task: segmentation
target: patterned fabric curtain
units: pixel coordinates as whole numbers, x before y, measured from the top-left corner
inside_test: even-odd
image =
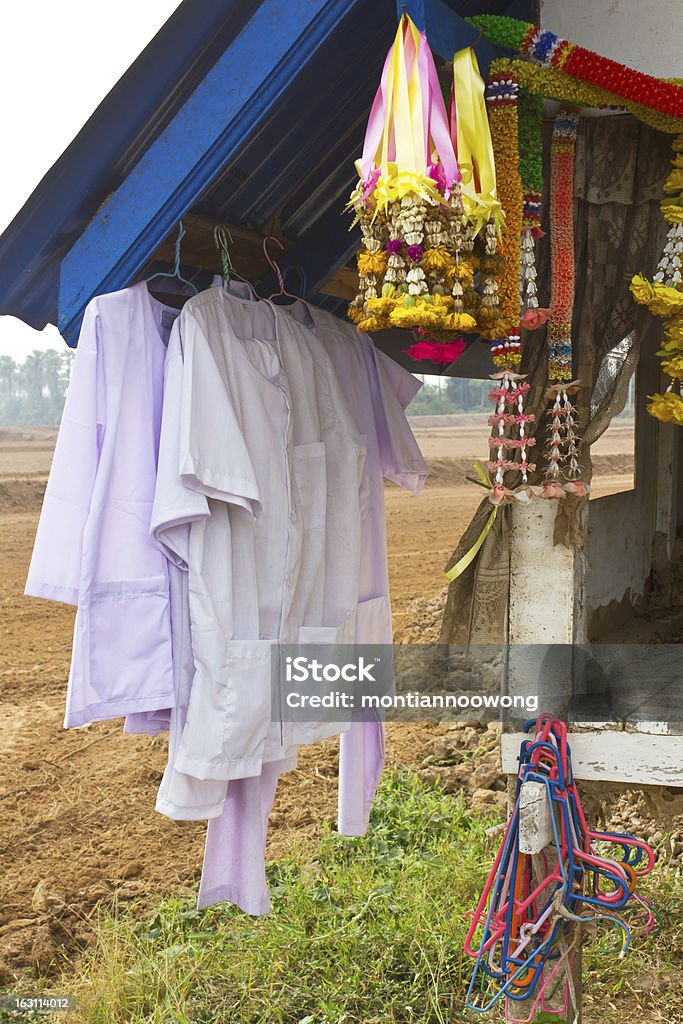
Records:
[[[624,406],[639,353],[647,334],[661,329],[645,308],[634,303],[629,291],[630,278],[637,272],[652,276],[664,244],[667,229],[659,208],[663,182],[670,168],[671,136],[650,128],[629,115],[582,117],[579,127],[575,167],[575,243],[576,283],[572,333],[576,373],[582,384],[577,400],[580,418],[586,481],[591,475],[589,445],[596,441]],[[464,573],[450,584],[441,632],[442,643],[499,643],[504,641],[509,588],[509,549],[510,507],[502,508],[477,557]],[[536,455],[539,479],[543,474],[543,443],[546,372],[545,327],[523,336],[523,370],[532,386],[527,410],[536,414],[539,433]],[[580,502],[570,496],[562,501],[555,528],[555,542],[581,543]],[[485,498],[446,566],[450,568],[475,544],[492,508]],[[538,260],[540,305],[549,305],[549,240],[547,234],[539,243]],[[544,180],[548,182],[551,125],[546,125]],[[543,196],[544,230],[548,231],[548,195]]]

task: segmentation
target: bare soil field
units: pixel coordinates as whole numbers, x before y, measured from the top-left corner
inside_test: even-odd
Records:
[[[0,429],[0,601],[3,641],[0,653],[0,859],[0,984],[7,983],[22,967],[46,967],[58,951],[68,951],[87,941],[95,904],[105,897],[154,899],[159,894],[191,886],[201,870],[204,825],[172,822],[154,812],[155,793],[165,762],[165,739],[122,735],[120,723],[104,723],[68,731],[62,729],[63,704],[69,667],[73,609],[23,597],[23,588],[55,436],[54,428]],[[444,587],[443,567],[480,500],[480,489],[463,481],[474,459],[486,455],[486,417],[451,417],[448,424],[422,425],[414,419],[415,432],[434,473],[418,501],[389,484],[386,489],[390,572],[397,639],[417,626],[415,609],[421,601],[438,596]],[[314,838],[336,814],[337,743],[333,741],[302,752],[300,767],[282,780],[271,821],[270,854],[282,853],[294,831]],[[597,493],[632,487],[632,460],[628,429],[617,427],[596,446]],[[439,726],[395,724],[388,729],[388,762],[418,767]]]

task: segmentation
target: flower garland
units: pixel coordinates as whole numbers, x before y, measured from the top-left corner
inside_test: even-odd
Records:
[[[653,110],[644,105],[626,100],[609,91],[594,85],[574,79],[562,71],[555,68],[537,65],[525,60],[506,58],[498,58],[490,65],[490,70],[501,76],[512,73],[516,76],[521,87],[535,94],[566,104],[603,108],[619,107],[628,111],[645,123],[658,130],[669,133],[680,133],[683,129],[683,120]]]
[[[490,74],[486,99],[488,106],[494,157],[498,182],[498,194],[505,217],[505,227],[498,245],[497,258],[483,261],[481,269],[484,275],[484,295],[479,316],[481,336],[492,339],[494,364],[500,367],[519,365],[520,359],[518,332],[520,313],[519,289],[520,247],[523,212],[522,186],[519,168],[517,96],[518,85],[514,75],[499,79]],[[495,281],[495,301],[487,302],[487,286]]]
[[[455,315],[468,315],[472,322],[466,330],[482,332],[482,319],[484,326],[498,315],[498,291],[495,273],[501,262],[496,252],[498,236],[505,216],[498,195],[496,167],[486,100],[486,88],[480,73],[474,50],[470,47],[455,52],[452,64],[453,77],[449,109],[449,123],[451,136],[462,177],[461,185],[464,225],[464,237],[452,290]],[[475,289],[474,278],[476,270],[481,270],[482,292]]]
[[[534,423],[534,417],[524,412],[523,401],[530,388],[522,376],[512,372],[492,389],[491,398],[497,402],[496,411],[488,422],[499,431],[488,441],[499,457],[489,466],[496,472],[489,497],[494,506],[537,499],[564,499],[569,493],[585,497],[589,492],[589,486],[576,478],[579,474],[576,413],[570,398],[578,389],[578,382],[571,382],[571,322],[574,282],[573,233],[573,163],[577,126],[576,112],[562,109],[556,121],[552,149],[551,214],[552,298],[550,311],[549,333],[549,397],[553,402],[549,415],[548,465],[545,481],[539,485],[529,485],[526,473],[537,468],[532,464],[526,465],[526,450],[536,446],[536,437],[527,437],[529,425]],[[506,486],[504,473],[522,470],[522,484],[514,489]],[[500,443],[500,436],[517,426],[519,436]],[[523,454],[520,462],[504,457],[518,450]],[[496,61],[490,72],[501,75],[500,62]]]
[[[570,108],[562,108],[556,117],[552,140],[551,155],[551,209],[550,214],[551,234],[552,292],[548,330],[549,366],[549,377],[552,383],[561,383],[571,380],[572,368],[571,327],[574,292],[573,179],[574,171],[574,156],[578,125],[576,113]]]
[[[519,138],[518,142],[520,175],[523,195],[523,211],[521,245],[521,258],[519,287],[522,312],[521,327],[533,330],[546,323],[549,310],[540,308],[538,299],[535,239],[541,237],[541,202],[543,183],[542,160],[542,129],[543,98],[520,88],[518,101]]]
[[[629,286],[636,301],[648,307],[651,314],[663,317],[665,340],[659,354],[662,359],[662,370],[672,379],[664,394],[650,395],[649,413],[661,421],[683,425],[683,180],[683,133],[673,140],[672,170],[664,186],[667,197],[661,204],[664,218],[670,225],[663,253],[651,284],[641,275],[636,275]]]
[[[533,24],[505,16],[481,15],[466,19],[496,45],[521,52],[543,66],[558,68],[571,77],[606,89],[622,99],[642,104],[669,116],[683,119],[683,85],[650,76],[579,46]]]
[[[488,422],[494,431],[489,439],[491,455],[488,465],[491,476],[490,500],[496,505],[512,493],[506,485],[506,473],[521,473],[523,488],[528,482],[528,473],[535,470],[535,464],[529,462],[529,453],[535,444],[535,438],[528,436],[528,424],[533,423],[534,416],[525,414],[524,401],[530,386],[517,371],[521,360],[519,325],[520,321],[520,299],[521,241],[523,221],[523,198],[519,150],[518,85],[514,76],[498,77],[490,74],[486,97],[489,110],[493,151],[499,184],[498,194],[505,217],[505,225],[495,262],[491,257],[481,267],[486,274],[480,319],[482,335],[492,339],[492,357],[498,372],[493,375],[494,385],[488,397],[497,404]],[[487,287],[493,286],[498,303],[486,307]]]
[[[562,108],[556,117],[551,146],[551,195],[550,212],[551,234],[552,290],[547,338],[548,342],[548,358],[549,396],[554,399],[548,427],[549,437],[547,448],[548,462],[546,474],[546,481],[557,483],[562,475],[573,481],[579,476],[578,451],[578,439],[576,433],[576,411],[569,396],[577,391],[578,383],[572,382],[572,314],[574,298],[574,256],[573,201],[574,159],[578,125],[577,111],[573,108]]]
[[[540,231],[540,206],[543,183],[542,154],[542,132],[543,100],[541,96],[534,94],[525,88],[520,87],[518,97],[519,167],[524,197],[524,217],[523,226]]]

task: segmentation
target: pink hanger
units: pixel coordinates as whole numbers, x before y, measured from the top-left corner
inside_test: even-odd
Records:
[[[276,275],[280,287],[279,291],[275,292],[269,296],[269,300],[280,297],[285,297],[290,298],[295,301],[303,301],[300,297],[289,292],[285,288],[284,280],[278,264],[271,255],[268,249],[268,243],[272,241],[284,252],[285,248],[281,241],[275,236],[269,235],[264,238],[262,247],[264,255],[269,265]]]

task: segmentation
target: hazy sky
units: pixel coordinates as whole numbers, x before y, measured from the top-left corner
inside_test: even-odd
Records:
[[[0,233],[6,227],[103,98],[172,13],[181,0],[117,0],[113,5],[100,0],[34,0],[20,4],[3,4],[3,44],[0,65],[0,94],[3,98],[1,119],[4,160],[0,178]],[[38,333],[13,317],[0,317],[0,355],[7,354],[20,361],[34,348],[58,347],[64,344],[54,326]]]

